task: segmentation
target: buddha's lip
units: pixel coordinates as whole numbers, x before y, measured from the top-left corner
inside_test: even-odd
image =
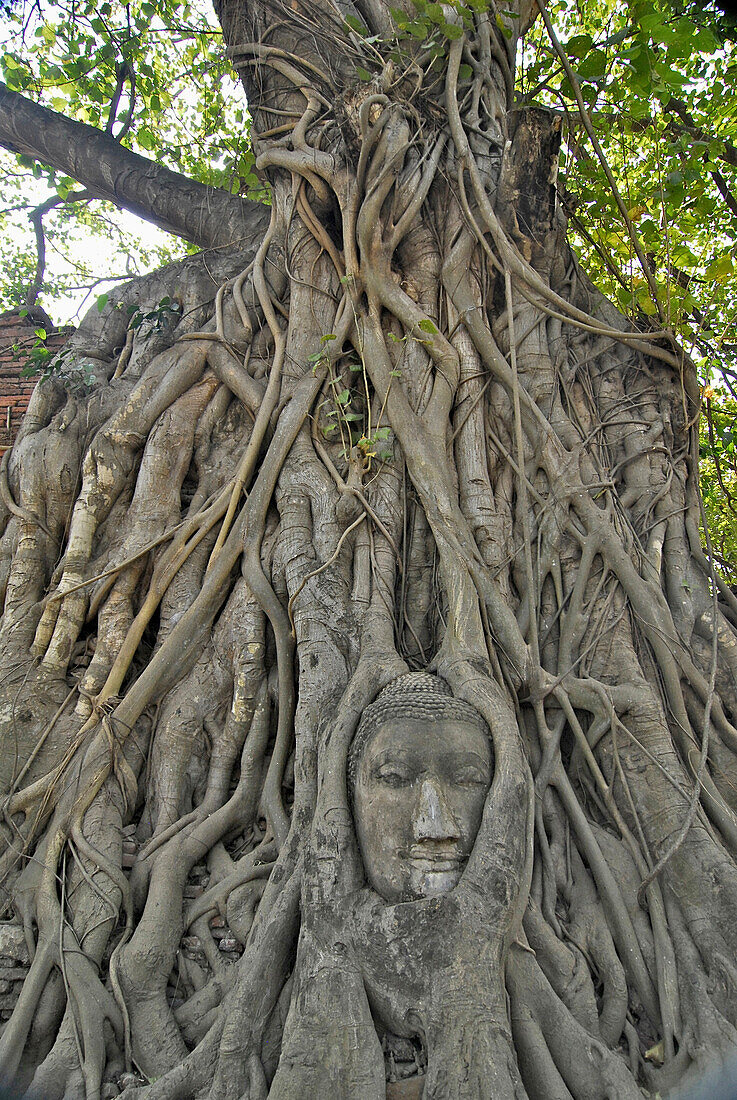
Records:
[[[412,863],[423,867],[435,872],[459,869],[467,860],[467,856],[461,852],[428,852],[419,848],[412,848],[409,853],[409,858]]]

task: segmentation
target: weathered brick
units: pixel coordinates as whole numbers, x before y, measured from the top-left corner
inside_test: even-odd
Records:
[[[24,377],[21,372],[26,364],[29,353],[37,341],[34,331],[37,325],[17,316],[17,312],[0,315],[0,455],[12,445],[35,386],[35,379]],[[72,330],[69,328],[49,333],[45,342],[47,347],[56,353],[65,344]],[[17,353],[13,349],[15,344],[19,347]],[[10,415],[8,423],[8,408]]]

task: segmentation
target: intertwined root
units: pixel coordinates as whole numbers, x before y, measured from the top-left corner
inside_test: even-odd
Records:
[[[184,306],[171,331],[126,330],[128,313],[113,302],[75,337],[67,368],[92,360],[98,380],[85,394],[56,378],[37,388],[20,439],[0,474],[6,528],[0,545],[2,680],[5,911],[24,933],[26,977],[0,1041],[3,1073],[44,1096],[217,1097],[382,1096],[398,1050],[417,1050],[428,1096],[637,1096],[640,1085],[658,1091],[735,1046],[737,827],[734,775],[735,603],[699,546],[691,367],[660,338],[632,332],[583,277],[563,240],[550,183],[558,131],[540,111],[507,124],[511,39],[484,16],[452,42],[440,77],[420,53],[410,83],[390,72],[344,95],[345,132],[327,111],[330,70],[293,47],[254,42],[222,16],[244,66],[261,65],[251,94],[261,138],[259,165],[272,181],[271,226],[253,254],[204,258],[120,294],[153,308],[165,293]],[[345,757],[362,710],[398,674],[430,665],[488,719],[497,769],[474,855],[460,888],[427,908],[384,906],[364,885],[345,788]],[[272,96],[293,129],[261,125]],[[341,23],[332,30],[348,51],[370,49]]]

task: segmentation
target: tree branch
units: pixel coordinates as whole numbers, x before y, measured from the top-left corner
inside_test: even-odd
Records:
[[[106,199],[167,231],[182,237],[202,247],[222,247],[253,239],[264,232],[268,219],[268,209],[260,204],[199,183],[123,148],[113,137],[85,124],[68,119],[13,92],[0,82],[0,144],[13,152],[25,155],[66,173],[99,198]]]
[[[127,133],[132,123],[136,93],[136,76],[135,71],[130,63],[124,60],[116,67],[117,76],[116,87],[112,97],[105,132],[120,142]],[[118,134],[113,133],[115,123],[117,119],[117,112],[120,100],[126,81],[130,81],[129,106]]]
[[[27,292],[25,300],[25,306],[29,313],[38,312],[40,308],[37,300],[42,287],[45,268],[46,246],[43,224],[43,218],[50,210],[66,202],[71,203],[89,200],[94,197],[91,192],[85,190],[69,194],[66,201],[57,195],[52,196],[31,211],[29,217],[35,232],[37,248],[37,260],[34,278]]]
[[[664,110],[668,113],[675,113],[681,121],[681,128],[687,132],[696,140],[711,144],[723,144],[722,158],[733,167],[737,167],[737,148],[724,137],[710,135],[697,125],[693,117],[683,102],[675,97],[671,98],[665,105]]]

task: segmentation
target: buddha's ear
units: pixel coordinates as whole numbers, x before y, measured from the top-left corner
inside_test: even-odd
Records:
[[[305,872],[308,887],[314,891],[315,900],[327,899],[352,892],[363,884],[364,878],[347,791],[347,765],[349,749],[364,710],[387,684],[407,671],[407,666],[395,653],[377,655],[370,648],[368,654],[362,658],[343,695],[334,717],[323,725],[318,746],[318,793]]]
[[[469,660],[457,659],[444,665],[441,673],[451,686],[455,696],[469,703],[483,716],[491,732],[494,752],[494,772],[477,838],[461,882],[473,887],[483,898],[494,926],[504,930],[506,942],[511,942],[520,926],[529,891],[532,869],[534,834],[534,787],[510,695],[491,677]]]

